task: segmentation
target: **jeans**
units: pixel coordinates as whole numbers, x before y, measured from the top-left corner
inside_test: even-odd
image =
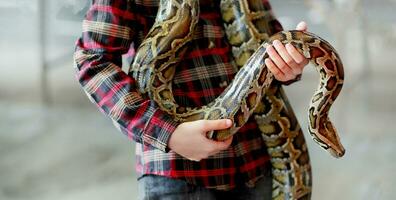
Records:
[[[221,191],[202,187],[189,184],[183,180],[167,178],[167,177],[152,175],[144,175],[138,179],[139,193],[138,199],[141,200],[198,200],[200,199],[205,200],[226,199],[254,200],[258,199],[263,200],[272,200],[272,176],[265,176],[259,180],[253,188],[250,188],[246,186],[239,186],[229,191]]]

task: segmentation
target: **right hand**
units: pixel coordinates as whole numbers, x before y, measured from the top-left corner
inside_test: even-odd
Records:
[[[199,161],[217,153],[228,148],[232,141],[232,136],[226,140],[222,141],[215,141],[207,138],[206,133],[213,130],[220,130],[228,128],[232,126],[232,121],[228,119],[221,119],[219,120],[200,120],[189,122],[181,123],[175,130],[171,136],[168,144],[169,148],[177,153],[182,156],[190,160]]]

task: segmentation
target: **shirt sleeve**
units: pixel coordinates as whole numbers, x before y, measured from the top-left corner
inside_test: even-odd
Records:
[[[172,117],[159,109],[156,103],[138,92],[135,80],[122,71],[122,54],[127,53],[133,40],[137,37],[136,33],[139,26],[139,16],[132,1],[120,0],[94,0],[84,19],[82,29],[82,36],[77,40],[74,56],[76,76],[82,88],[92,102],[105,114],[111,118],[118,129],[130,138],[137,142],[152,146],[165,152],[169,150],[167,146],[170,136],[176,128],[178,124]]]
[[[262,0],[265,8],[267,10],[270,12],[270,16],[268,22],[270,29],[270,33],[268,34],[272,35],[281,31],[283,31],[283,28],[281,24],[277,19],[273,13],[272,8],[269,1],[267,0]],[[301,80],[301,75],[298,75],[297,77],[291,80],[282,82],[282,81],[275,80],[283,85],[289,85],[298,81]]]

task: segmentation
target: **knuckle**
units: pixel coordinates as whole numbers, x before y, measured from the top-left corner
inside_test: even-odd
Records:
[[[287,65],[282,64],[282,65],[279,66],[278,68],[279,68],[283,71],[287,73],[289,70]]]
[[[281,76],[281,72],[278,70],[273,70],[275,71],[271,71],[275,77],[280,77]]]
[[[285,59],[286,64],[290,66],[292,66],[296,64],[292,59],[287,59],[286,61]]]
[[[282,80],[284,78],[283,74],[277,73],[276,75],[274,72],[273,76],[274,74],[275,79],[280,80]]]
[[[269,69],[272,73],[277,74],[281,73],[280,72],[280,69],[276,67],[270,67]]]

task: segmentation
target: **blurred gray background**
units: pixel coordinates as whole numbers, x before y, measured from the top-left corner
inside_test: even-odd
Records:
[[[90,0],[0,0],[0,170],[0,200],[18,200],[23,199],[40,200],[135,199],[137,189],[134,168],[134,143],[115,129],[112,124],[88,99],[82,91],[74,77],[72,55],[75,41],[81,33],[81,22],[86,9],[90,5]],[[396,96],[395,83],[396,70],[394,62],[396,50],[396,0],[391,0],[272,0],[273,11],[282,23],[285,29],[293,29],[300,20],[308,21],[310,31],[316,33],[331,42],[337,48],[343,59],[346,75],[345,86],[331,112],[331,117],[337,127],[343,143],[347,151],[343,158],[335,159],[325,152],[306,135],[313,167],[313,199],[322,199],[326,200],[395,199],[396,177],[396,145],[395,127],[391,125],[396,122]],[[301,81],[285,88],[302,126],[306,127],[308,102],[319,80],[312,67],[307,67]]]

